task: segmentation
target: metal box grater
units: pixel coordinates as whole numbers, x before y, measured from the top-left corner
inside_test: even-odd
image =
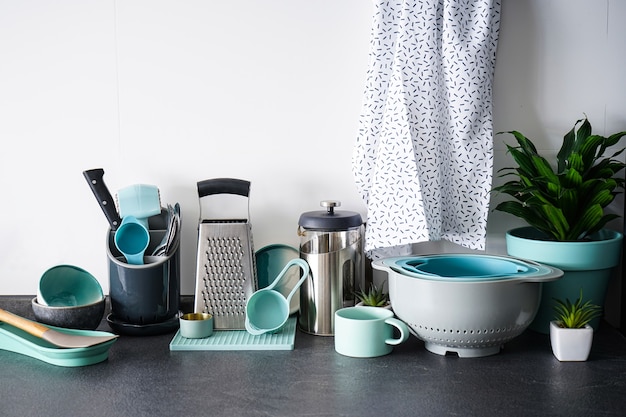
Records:
[[[258,288],[252,238],[251,223],[246,219],[202,219],[202,204],[200,214],[196,276],[195,311],[208,312],[214,316],[214,328],[220,330],[245,330],[245,307],[248,299]],[[248,198],[250,182],[236,179],[214,179],[198,182],[198,192],[200,200],[208,195],[223,194],[235,194]]]

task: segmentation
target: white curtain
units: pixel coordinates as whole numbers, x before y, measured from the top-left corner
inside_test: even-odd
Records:
[[[410,244],[424,241],[447,240],[474,249],[484,249],[492,174],[492,86],[499,25],[500,0],[374,0],[375,8],[371,39],[370,58],[363,108],[359,123],[359,133],[353,156],[353,173],[357,187],[368,208],[365,249],[371,258],[382,252],[410,253]]]

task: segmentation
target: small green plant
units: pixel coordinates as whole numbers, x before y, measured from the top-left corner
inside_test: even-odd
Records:
[[[555,299],[556,304],[554,307],[556,314],[555,318],[561,328],[582,328],[592,320],[602,314],[602,308],[598,305],[592,304],[589,300],[583,304],[583,298],[582,289],[581,289],[579,298],[573,303],[568,299],[564,301]]]
[[[388,295],[384,290],[384,281],[380,288],[373,283],[371,285],[369,291],[358,291],[354,294],[363,304],[367,306],[382,307],[388,304],[389,300]]]

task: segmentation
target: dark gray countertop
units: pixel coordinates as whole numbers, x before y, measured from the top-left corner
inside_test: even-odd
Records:
[[[107,361],[94,365],[77,368],[58,367],[15,353],[0,351],[0,416],[134,416],[399,416],[624,416],[626,408],[626,339],[615,329],[604,325],[596,334],[590,360],[582,363],[559,363],[552,354],[548,336],[528,331],[505,346],[500,354],[485,358],[463,359],[453,356],[439,356],[426,351],[422,342],[413,336],[387,356],[369,359],[357,359],[341,356],[334,351],[332,337],[312,336],[297,331],[294,351],[171,352],[168,346],[175,333],[157,336],[122,336],[113,344]],[[0,297],[0,308],[32,318],[29,297]],[[104,321],[99,330],[111,331]]]

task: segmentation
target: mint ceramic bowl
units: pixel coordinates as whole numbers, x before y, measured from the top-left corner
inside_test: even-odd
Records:
[[[44,306],[59,307],[68,307],[85,306],[97,303],[104,300],[103,290],[99,282],[95,277],[85,270],[76,266],[68,265],[58,265],[47,270],[40,279],[37,294],[37,303]]]
[[[34,315],[37,321],[41,323],[62,328],[85,330],[93,330],[97,328],[102,320],[105,310],[105,297],[94,303],[77,306],[49,306],[38,304],[36,296],[31,303]]]

